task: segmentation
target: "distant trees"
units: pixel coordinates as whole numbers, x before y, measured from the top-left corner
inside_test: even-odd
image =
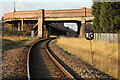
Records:
[[[88,22],[89,23],[86,23],[85,33],[86,32],[90,32],[92,29],[92,24]]]
[[[119,30],[120,30],[120,2],[94,2],[92,8],[92,13],[94,17],[93,22],[93,26],[92,26],[94,31],[97,32],[115,32]]]
[[[24,20],[24,31],[18,31],[18,23],[13,22],[15,23],[4,23],[2,34],[5,35],[19,35],[17,36],[21,35],[25,35],[23,36],[27,35],[30,35],[31,33],[31,29],[33,28],[33,24],[35,23],[27,23],[26,21],[26,24]]]

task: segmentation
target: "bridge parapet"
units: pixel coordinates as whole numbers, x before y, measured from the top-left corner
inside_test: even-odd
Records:
[[[81,8],[83,9],[75,9],[61,10],[45,10],[44,13],[44,18],[62,18],[77,17],[93,17],[91,13],[91,9]],[[4,20],[10,19],[14,19],[29,18],[35,18],[42,17],[42,9],[35,11],[20,11],[8,13],[4,14]]]
[[[91,11],[91,9],[81,8],[83,9],[75,9],[61,10],[46,10],[45,12],[45,16],[46,18],[49,17],[47,18],[52,17],[79,17],[92,16]]]
[[[14,19],[27,18],[37,18],[42,16],[42,11],[41,10],[43,9],[36,11],[20,11],[8,13],[4,14],[4,20],[9,19]]]

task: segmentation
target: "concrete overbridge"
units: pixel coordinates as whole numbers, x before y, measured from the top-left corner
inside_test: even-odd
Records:
[[[34,11],[18,11],[4,14],[4,22],[15,22],[15,21],[17,22],[18,30],[21,31],[19,30],[23,31],[24,29],[24,22],[27,21],[33,21],[37,23],[32,27],[35,28],[37,27],[37,30],[38,36],[43,36],[41,37],[45,36],[42,34],[50,34],[51,28],[48,26],[54,26],[55,29],[55,27],[53,23],[59,23],[70,22],[70,23],[73,22],[77,23],[78,29],[78,35],[76,36],[84,37],[85,31],[85,23],[88,22],[92,21],[94,17],[93,16],[91,13],[91,9],[88,9],[84,7],[85,8],[79,9],[74,9],[58,10],[47,10],[41,9]],[[64,28],[61,27],[63,26],[59,27],[61,26],[57,27],[59,30],[63,31],[64,34]],[[59,24],[55,24],[57,25]]]

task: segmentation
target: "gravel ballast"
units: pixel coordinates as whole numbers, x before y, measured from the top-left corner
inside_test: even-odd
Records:
[[[13,80],[17,79],[16,80],[22,79],[27,80],[27,54],[28,48],[24,47],[20,47],[22,48],[12,49],[7,51],[3,54],[2,69],[2,79],[5,80],[6,79]]]
[[[104,73],[103,73],[100,71],[94,68],[93,67],[82,60],[74,55],[71,54],[58,47],[56,44],[56,40],[54,40],[50,42],[49,46],[53,53],[60,59],[69,67],[80,76],[82,77],[80,78],[89,79],[104,79],[107,80],[105,79],[110,80],[113,78],[108,75]]]
[[[3,58],[2,56],[2,80],[27,80],[27,59],[29,47],[30,47],[32,43],[31,42],[28,44],[24,45],[20,47],[17,47],[13,49],[6,51],[2,54]],[[99,79],[98,78],[106,79],[108,80],[113,79],[110,76],[99,71],[88,64],[84,62],[79,58],[66,52],[60,48],[56,45],[56,40],[53,40],[49,45],[51,50],[53,51],[56,56],[60,59],[75,72],[82,78],[86,79],[91,78],[91,79],[95,78]]]
[[[12,49],[6,51],[2,53],[2,80],[28,80],[27,69],[27,61],[28,51],[31,45],[36,41],[38,40],[33,40],[35,41],[29,41],[25,44],[20,46],[18,46]]]

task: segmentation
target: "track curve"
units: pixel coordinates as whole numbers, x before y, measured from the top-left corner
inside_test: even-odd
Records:
[[[54,38],[46,38],[48,39],[43,39],[39,41],[34,43],[31,47],[28,54],[29,54],[28,57],[28,67],[27,65],[28,69],[28,80],[44,79],[53,79],[57,80],[55,79],[61,79],[59,80],[63,79],[65,80],[65,79],[69,80],[70,79],[75,80],[75,79],[63,66],[59,63],[60,62],[56,60],[51,54],[47,48],[47,44],[49,44],[49,41],[53,39],[56,39]]]

